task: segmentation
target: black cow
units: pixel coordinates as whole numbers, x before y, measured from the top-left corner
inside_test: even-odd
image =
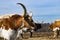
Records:
[[[36,31],[42,27],[40,23],[35,23],[36,26],[35,27],[34,31]]]

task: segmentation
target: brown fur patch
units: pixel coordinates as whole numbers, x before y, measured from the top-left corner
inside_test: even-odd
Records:
[[[0,25],[3,25],[3,29],[4,27],[7,31],[9,28],[16,30],[21,27],[22,23],[22,16],[18,15],[13,15],[9,18],[6,18],[2,19],[2,24]]]

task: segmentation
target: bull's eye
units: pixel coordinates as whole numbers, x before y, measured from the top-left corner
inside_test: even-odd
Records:
[[[28,17],[28,19],[30,22],[34,22],[33,21],[31,17]]]

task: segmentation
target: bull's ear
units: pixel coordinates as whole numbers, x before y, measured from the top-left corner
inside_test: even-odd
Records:
[[[33,15],[32,10],[29,15],[31,18]]]

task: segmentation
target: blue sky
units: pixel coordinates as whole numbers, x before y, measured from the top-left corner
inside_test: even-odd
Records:
[[[15,13],[19,14],[23,13],[23,11],[22,7],[16,4],[17,3],[19,2],[24,4],[26,6],[28,13],[31,11],[33,12],[33,17],[34,21],[43,22],[41,21],[48,22],[52,22],[56,20],[60,19],[60,0],[0,0],[0,15],[11,14],[17,14]]]

